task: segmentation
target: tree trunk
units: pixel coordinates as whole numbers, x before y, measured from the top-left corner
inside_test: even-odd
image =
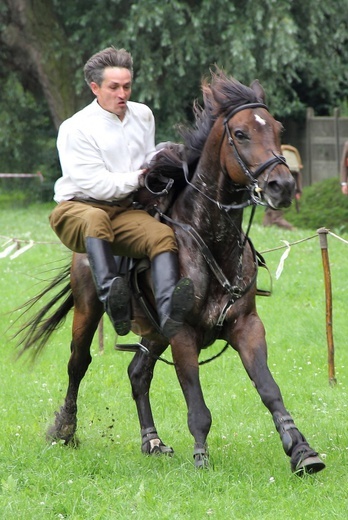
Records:
[[[77,103],[74,80],[74,72],[69,59],[68,40],[54,12],[51,0],[5,0],[8,7],[10,22],[5,25],[0,35],[0,39],[11,52],[11,58],[16,69],[24,72],[23,77],[31,77],[28,87],[37,95],[39,90],[44,95],[50,111],[54,125],[57,129],[62,121],[73,114],[77,109]],[[38,83],[40,88],[36,88]]]

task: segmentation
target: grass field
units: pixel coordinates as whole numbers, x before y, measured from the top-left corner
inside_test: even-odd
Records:
[[[42,355],[33,366],[26,356],[15,362],[15,343],[11,338],[18,312],[9,313],[40,290],[54,272],[69,261],[70,256],[50,230],[47,219],[51,205],[35,205],[28,208],[8,209],[1,215],[1,236],[34,241],[35,245],[17,258],[0,257],[0,333],[3,340],[0,370],[1,389],[0,470],[0,518],[11,520],[89,519],[194,520],[202,518],[248,520],[346,519],[348,507],[348,440],[347,257],[348,245],[332,236],[328,236],[333,298],[333,324],[337,386],[329,385],[328,378],[324,280],[319,240],[314,229],[298,229],[293,232],[253,225],[251,235],[256,247],[260,252],[283,246],[283,239],[289,242],[304,241],[292,246],[280,278],[276,281],[275,273],[284,249],[264,253],[273,278],[273,297],[258,299],[258,309],[266,327],[269,352],[269,366],[282,391],[285,403],[300,430],[328,465],[324,472],[301,479],[293,475],[270,416],[252,386],[235,352],[231,349],[216,361],[201,368],[202,386],[214,420],[209,438],[211,468],[205,471],[194,470],[192,455],[193,441],[187,429],[185,403],[173,368],[162,363],[157,366],[152,389],[152,402],[158,429],[163,441],[173,446],[175,453],[173,458],[146,457],[141,454],[139,427],[126,371],[132,355],[113,351],[114,335],[106,319],[104,335],[105,349],[101,355],[96,337],[92,346],[93,362],[81,385],[78,416],[78,435],[81,443],[78,449],[46,444],[45,431],[62,403],[66,391],[71,319],[54,335]],[[202,353],[202,359],[218,352],[223,344],[217,344]],[[258,286],[267,288],[270,280],[262,269]],[[5,238],[0,238],[0,245],[5,245]]]

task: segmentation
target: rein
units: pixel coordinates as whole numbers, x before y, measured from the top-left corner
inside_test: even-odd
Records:
[[[250,244],[254,259],[255,271],[248,284],[242,288],[237,285],[232,285],[223,272],[203,239],[191,225],[182,223],[174,220],[162,213],[157,208],[157,211],[162,218],[173,225],[179,227],[194,239],[209,267],[222,287],[229,294],[229,299],[221,312],[215,327],[222,327],[229,309],[235,302],[248,292],[255,282],[258,270],[258,256],[264,265],[264,260],[256,251],[248,235],[245,235],[243,242],[241,245],[241,251],[238,264],[240,269],[242,266],[242,261],[244,249],[247,242]],[[248,232],[251,225],[251,220],[248,227]],[[239,275],[237,278],[241,278]],[[251,218],[252,221],[253,214]]]
[[[200,250],[209,267],[223,288],[230,296],[230,301],[233,303],[249,290],[254,281],[254,277],[243,292],[240,287],[231,284],[216,261],[208,247],[205,243],[203,239],[191,225],[182,223],[174,220],[162,213],[157,209],[160,217],[175,226],[179,227],[193,238]],[[245,241],[243,245],[244,247]]]
[[[243,209],[249,206],[254,205],[252,206],[261,205],[265,205],[261,199],[261,190],[258,186],[256,180],[251,185],[244,188],[250,191],[250,197],[244,202],[239,204],[233,203],[229,205],[222,204],[218,201],[210,197],[196,186],[190,182],[188,177],[189,173],[187,161],[182,161],[182,166],[186,183],[198,192],[208,200],[214,204],[221,210],[223,210],[227,212],[231,210],[236,210]]]

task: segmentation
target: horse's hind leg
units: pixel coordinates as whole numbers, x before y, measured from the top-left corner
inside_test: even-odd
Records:
[[[289,413],[285,408],[280,390],[269,370],[267,363],[267,350],[263,325],[256,314],[245,318],[239,319],[231,343],[238,352],[245,368],[264,404],[272,415],[276,427],[281,439],[284,451],[291,459],[291,470],[299,475],[306,473],[314,473],[323,469],[325,465],[320,459],[317,453],[311,448],[303,435],[298,429]]]
[[[151,353],[150,355],[143,352],[139,352],[135,355],[128,368],[128,374],[131,384],[132,390],[132,394],[136,404],[141,431],[142,446],[141,447],[142,452],[146,454],[166,454],[170,455],[174,453],[172,448],[165,445],[158,435],[155,425],[151,407],[149,395],[150,387],[153,376],[154,367],[156,363],[156,356],[160,356],[167,347],[167,344],[160,344],[143,339],[142,343]]]
[[[67,392],[64,403],[59,412],[56,412],[55,423],[47,430],[47,439],[50,441],[64,441],[65,444],[78,444],[75,435],[77,424],[77,400],[80,383],[84,376],[92,359],[90,353],[90,346],[101,316],[103,312],[102,306],[98,300],[94,299],[93,304],[95,309],[95,313],[88,312],[88,308],[93,309],[92,302],[89,307],[85,307],[80,310],[75,307],[73,323],[73,335],[71,345],[71,353],[68,365],[68,374],[69,380]]]

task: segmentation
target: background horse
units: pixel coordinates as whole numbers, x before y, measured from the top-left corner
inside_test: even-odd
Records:
[[[252,244],[242,230],[243,208],[266,201],[274,209],[289,206],[294,192],[294,181],[280,151],[281,125],[270,114],[265,104],[263,89],[256,80],[249,88],[218,71],[213,73],[211,83],[203,82],[204,109],[195,104],[195,127],[181,129],[184,145],[164,148],[155,158],[148,179],[148,187],[164,176],[175,179],[170,198],[160,197],[152,207],[160,212],[165,221],[174,228],[179,248],[181,275],[192,279],[195,286],[195,307],[183,329],[172,339],[171,348],[176,372],[187,404],[189,429],[194,439],[194,460],[197,467],[206,466],[208,462],[207,438],[211,425],[211,414],[205,403],[199,377],[199,352],[218,339],[223,339],[236,350],[263,403],[271,413],[285,452],[290,458],[291,470],[299,474],[319,471],[326,467],[298,429],[284,405],[280,391],[267,366],[267,350],[264,327],[257,313],[255,305],[257,260]],[[74,254],[69,281],[60,292],[23,327],[22,352],[34,346],[37,354],[72,307],[74,311],[70,360],[68,366],[69,383],[64,403],[48,433],[48,438],[74,442],[79,385],[91,361],[90,346],[104,309],[97,298],[86,255]],[[156,429],[149,399],[150,386],[156,361],[168,346],[168,342],[148,317],[138,298],[133,301],[133,331],[142,335],[141,346],[129,365],[128,372],[140,422],[143,452],[148,454],[173,452],[161,440]],[[150,270],[144,270],[135,281],[142,295],[150,293]],[[69,276],[67,269],[33,300],[39,299]],[[65,297],[57,310],[51,309]],[[165,215],[162,210],[169,205]]]

